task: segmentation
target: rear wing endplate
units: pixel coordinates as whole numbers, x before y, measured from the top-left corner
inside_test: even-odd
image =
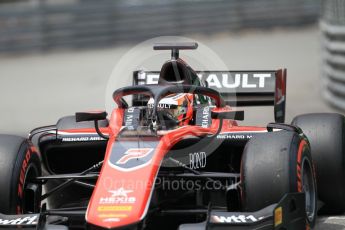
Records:
[[[227,104],[233,106],[274,106],[274,113],[276,122],[283,123],[285,119],[286,91],[286,69],[278,69],[280,70],[256,71],[196,71],[199,78],[203,81],[207,82],[208,87],[215,89],[220,93]],[[154,84],[158,84],[159,71],[133,71],[133,85]],[[138,105],[147,101],[147,98],[138,96],[133,98],[133,105]]]

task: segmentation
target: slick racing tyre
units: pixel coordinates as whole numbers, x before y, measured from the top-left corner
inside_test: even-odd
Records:
[[[34,212],[38,212],[40,206],[41,186],[33,183],[31,179],[41,175],[41,169],[40,158],[37,152],[30,142],[28,140],[21,137],[8,135],[0,135],[0,209],[0,213],[9,214],[18,214]]]
[[[242,196],[242,206],[245,211],[256,211],[280,201],[286,193],[305,192],[306,203],[306,213],[308,226],[312,228],[315,224],[317,208],[317,204],[316,183],[314,175],[314,171],[309,146],[306,140],[302,139],[296,132],[278,131],[258,135],[249,140],[245,147],[242,159],[241,172],[241,176],[242,188],[241,192]]]
[[[318,114],[307,114],[298,116],[292,120],[292,124],[301,128],[308,139],[310,143],[312,156],[315,163],[317,183],[319,199],[326,204],[319,210],[323,213],[334,214],[339,214],[345,211],[345,120],[343,115],[327,113],[320,113]]]

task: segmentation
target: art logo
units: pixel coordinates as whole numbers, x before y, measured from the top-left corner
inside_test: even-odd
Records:
[[[121,171],[132,171],[144,167],[150,163],[152,159],[154,152],[154,148],[122,148],[127,146],[114,146],[109,161],[110,166],[117,169]]]
[[[115,163],[120,164],[124,164],[129,163],[127,162],[131,160],[143,158],[149,155],[149,154],[153,149],[148,148],[138,149],[134,148],[126,151],[122,157]]]

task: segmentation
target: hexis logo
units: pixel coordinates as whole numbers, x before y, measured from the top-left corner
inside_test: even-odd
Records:
[[[127,190],[122,187],[115,190],[111,190],[107,191],[111,194],[111,196],[101,197],[99,203],[100,204],[134,204],[136,200],[136,199],[134,196],[128,195],[134,191],[132,190]]]

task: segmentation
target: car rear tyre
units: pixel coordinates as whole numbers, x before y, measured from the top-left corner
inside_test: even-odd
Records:
[[[334,214],[339,214],[345,211],[345,120],[344,115],[327,113],[320,113],[318,114],[307,114],[298,116],[292,120],[292,124],[301,128],[308,139],[310,143],[312,156],[315,163],[317,184],[319,198],[325,205],[320,209],[321,213]]]
[[[285,131],[279,131],[258,135],[249,140],[245,147],[242,159],[241,172],[241,179],[242,185],[241,189],[242,199],[242,209],[249,212],[256,211],[280,201],[286,193],[305,192],[306,204],[306,213],[308,225],[312,227],[315,225],[317,206],[316,184],[314,175],[314,171],[309,146],[306,140],[302,139],[297,133]]]
[[[0,135],[0,213],[8,214],[18,214],[35,212],[39,211],[40,204],[41,186],[32,182],[31,178],[41,175],[41,169],[40,158],[37,152],[33,146],[28,140],[21,137],[8,135]]]

